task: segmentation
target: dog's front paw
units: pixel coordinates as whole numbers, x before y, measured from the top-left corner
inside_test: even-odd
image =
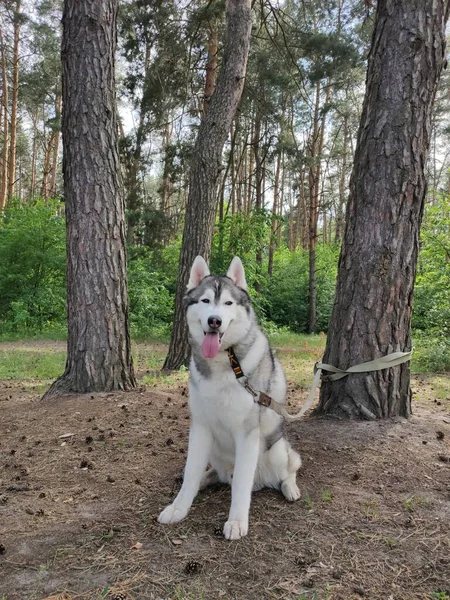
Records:
[[[175,523],[180,521],[186,517],[188,510],[184,509],[178,505],[178,507],[174,502],[172,504],[166,507],[160,514],[158,518],[159,523],[166,524]]]
[[[226,539],[231,540],[236,540],[241,538],[247,535],[248,529],[248,521],[243,521],[230,520],[225,523],[223,532]]]

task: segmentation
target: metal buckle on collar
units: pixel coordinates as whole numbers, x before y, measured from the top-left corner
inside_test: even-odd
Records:
[[[258,392],[256,392],[248,382],[247,378],[245,377],[244,387],[253,397],[255,402],[257,402],[256,398],[259,396]]]

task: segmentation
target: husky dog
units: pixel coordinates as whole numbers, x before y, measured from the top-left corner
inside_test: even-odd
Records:
[[[198,491],[217,482],[229,483],[232,487],[232,501],[228,519],[223,530],[226,539],[235,540],[247,535],[251,492],[266,487],[280,489],[287,500],[294,501],[301,497],[296,482],[296,473],[301,464],[301,458],[284,437],[284,421],[277,413],[254,402],[253,396],[238,380],[231,366],[227,350],[232,347],[243,372],[252,388],[259,392],[264,392],[280,403],[285,403],[286,383],[281,366],[271,350],[268,341],[259,328],[250,302],[243,265],[238,256],[232,260],[226,277],[210,275],[209,269],[203,258],[198,256],[193,263],[185,299],[190,344],[192,348],[189,389],[191,420],[188,454],[182,487],[174,502],[163,510],[158,520],[165,524],[177,522],[185,518]]]

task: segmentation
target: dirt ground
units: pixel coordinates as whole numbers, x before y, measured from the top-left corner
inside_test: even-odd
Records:
[[[176,397],[164,390],[144,389],[130,393],[79,396],[44,402],[20,382],[0,381],[0,600],[41,600],[50,596],[67,600],[128,599],[250,600],[257,599],[371,600],[450,599],[450,397],[436,399],[428,377],[414,376],[415,402],[413,418],[368,423],[309,418],[289,426],[289,437],[304,459],[298,480],[303,498],[292,506],[278,492],[266,490],[254,494],[248,538],[228,543],[221,534],[230,502],[230,489],[218,486],[201,493],[184,523],[161,527],[154,519],[178,490],[187,449],[188,413],[185,387],[179,385]],[[292,386],[291,411],[301,404],[307,392]]]

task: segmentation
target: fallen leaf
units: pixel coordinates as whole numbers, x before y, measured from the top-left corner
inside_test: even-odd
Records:
[[[138,550],[142,549],[143,545],[142,543],[138,542],[136,544],[132,546],[132,549],[136,549]]]

